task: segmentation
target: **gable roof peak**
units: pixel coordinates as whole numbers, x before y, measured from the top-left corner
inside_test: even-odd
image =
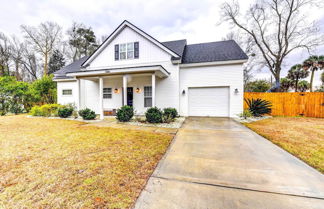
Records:
[[[126,25],[156,45],[174,57],[178,57],[182,56],[178,54],[172,50],[165,46],[160,42],[142,30],[127,20],[124,20],[104,41],[85,61],[81,66],[83,67],[90,63],[95,57],[99,55],[104,48],[109,44],[109,42],[117,36],[121,30],[123,30],[125,25]]]

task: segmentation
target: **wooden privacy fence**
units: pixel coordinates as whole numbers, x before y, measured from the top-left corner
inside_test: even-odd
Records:
[[[292,93],[288,92],[278,93],[264,93],[248,92],[244,92],[244,99],[250,99],[254,98],[255,99],[259,98],[272,102],[272,111],[271,115],[276,116],[296,116],[317,117],[324,118],[324,92],[300,92]],[[244,102],[244,108],[248,108],[246,102]]]

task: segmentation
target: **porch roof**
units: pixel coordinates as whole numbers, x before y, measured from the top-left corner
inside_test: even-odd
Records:
[[[148,66],[143,66],[129,67],[111,68],[92,70],[82,71],[82,70],[69,73],[66,74],[67,76],[72,77],[80,77],[99,76],[116,75],[131,74],[155,72],[157,76],[162,78],[164,77],[168,77],[170,73],[161,65],[152,65]]]

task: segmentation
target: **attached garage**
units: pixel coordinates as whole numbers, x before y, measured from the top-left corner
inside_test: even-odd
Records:
[[[189,116],[203,116],[224,117],[229,117],[229,87],[202,87],[196,88],[189,88],[189,95],[188,108]]]

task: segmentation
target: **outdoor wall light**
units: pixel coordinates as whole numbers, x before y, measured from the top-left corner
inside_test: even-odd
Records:
[[[237,88],[234,90],[235,95],[236,94],[240,93],[239,92]]]
[[[185,90],[183,90],[182,93],[182,95],[185,95]]]
[[[136,88],[135,92],[136,90],[136,93],[140,93],[141,91],[141,89],[140,88]]]
[[[114,93],[118,94],[119,93],[119,89],[117,88],[115,88],[114,91]]]

